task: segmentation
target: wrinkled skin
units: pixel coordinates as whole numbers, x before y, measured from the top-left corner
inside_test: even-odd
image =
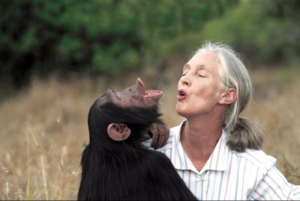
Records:
[[[159,148],[165,145],[166,144],[169,137],[169,129],[166,128],[165,125],[160,122],[156,122],[158,123],[154,123],[151,128],[150,135],[152,134],[152,140],[151,147],[153,147],[155,149]]]
[[[157,107],[159,100],[163,95],[163,92],[156,90],[145,90],[145,86],[141,79],[139,78],[136,84],[123,90],[122,92],[115,92],[109,88],[106,93],[107,94],[107,98],[115,104],[122,107],[142,107],[146,108]]]
[[[121,107],[135,107],[154,108],[158,107],[160,98],[163,96],[163,92],[158,90],[145,90],[145,85],[139,77],[135,85],[134,85],[125,89],[121,92],[116,92],[110,89],[106,90],[106,95],[102,98],[105,102],[109,101]],[[169,131],[161,121],[152,124],[151,129],[148,134],[150,136],[145,136],[147,139],[152,137],[152,141],[151,146],[156,149],[165,145],[169,136]]]

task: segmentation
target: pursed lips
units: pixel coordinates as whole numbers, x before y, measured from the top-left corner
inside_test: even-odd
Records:
[[[179,100],[183,100],[187,98],[187,95],[185,91],[183,90],[179,90],[178,89],[177,100],[181,101]]]

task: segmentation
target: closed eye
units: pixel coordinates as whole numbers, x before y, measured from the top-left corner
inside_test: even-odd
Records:
[[[188,74],[190,72],[188,70],[184,70],[182,76],[182,77]]]

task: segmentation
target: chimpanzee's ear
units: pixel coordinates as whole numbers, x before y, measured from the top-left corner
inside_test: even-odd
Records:
[[[109,136],[112,140],[117,141],[121,141],[125,140],[130,136],[131,132],[131,131],[127,126],[126,124],[120,123],[112,123],[108,125],[107,130]]]

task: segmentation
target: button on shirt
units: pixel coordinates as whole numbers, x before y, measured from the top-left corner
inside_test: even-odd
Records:
[[[169,130],[170,134],[167,144],[163,147],[156,150],[165,154],[170,159],[178,173],[195,196],[200,200],[286,200],[300,200],[300,186],[290,184],[276,167],[276,159],[271,156],[266,155],[263,151],[259,150],[248,149],[243,153],[230,150],[226,144],[228,135],[224,130],[212,154],[200,172],[199,173],[187,156],[182,146],[180,139],[180,132],[182,124]],[[151,140],[144,144],[149,147]]]

